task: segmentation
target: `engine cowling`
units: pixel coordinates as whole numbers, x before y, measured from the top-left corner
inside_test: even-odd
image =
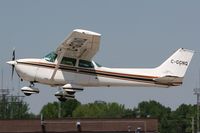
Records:
[[[38,94],[39,93],[39,89],[34,87],[30,87],[24,86],[26,87],[22,87],[21,90],[26,96],[30,96],[32,94]]]

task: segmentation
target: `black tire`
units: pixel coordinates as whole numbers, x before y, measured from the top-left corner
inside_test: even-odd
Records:
[[[28,93],[23,93],[27,96],[30,96],[32,94]]]
[[[61,97],[57,99],[60,100],[58,101],[64,102],[68,99]]]

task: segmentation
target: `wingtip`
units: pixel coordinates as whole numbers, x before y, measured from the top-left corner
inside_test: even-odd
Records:
[[[100,36],[102,35],[96,32],[91,31],[82,29],[77,29],[73,30],[73,31],[81,33],[82,33],[93,35]]]

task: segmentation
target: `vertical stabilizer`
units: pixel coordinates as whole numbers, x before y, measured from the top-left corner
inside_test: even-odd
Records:
[[[194,53],[194,51],[182,48],[179,49],[170,57],[163,63],[158,67],[155,69],[157,69],[159,74],[162,76],[170,76],[179,77],[183,78],[191,61],[192,57]]]

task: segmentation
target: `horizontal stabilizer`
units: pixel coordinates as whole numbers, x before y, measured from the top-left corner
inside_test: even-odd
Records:
[[[156,80],[156,83],[165,85],[174,86],[178,86],[182,84],[182,82],[183,78],[174,76],[165,76],[163,77],[162,77],[154,79],[155,82]]]

